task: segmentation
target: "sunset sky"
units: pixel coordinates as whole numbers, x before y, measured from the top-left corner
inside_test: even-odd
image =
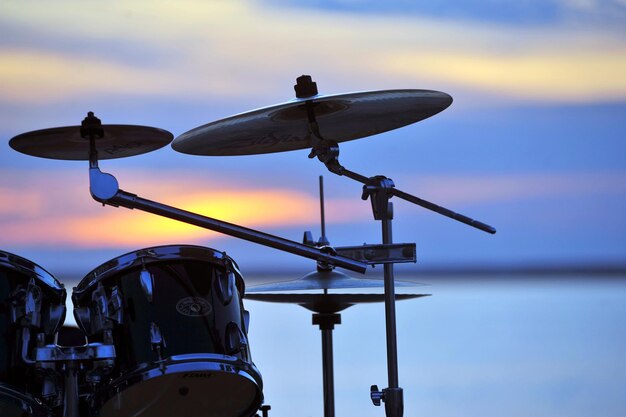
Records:
[[[400,272],[418,275],[421,267],[554,265],[600,263],[624,264],[626,257],[626,8],[625,0],[415,1],[308,0],[170,1],[151,0],[130,2],[10,1],[0,2],[0,235],[0,249],[31,259],[60,277],[79,278],[103,262],[122,253],[158,244],[193,243],[228,251],[245,273],[306,273],[314,268],[312,261],[144,213],[99,205],[88,196],[88,162],[48,160],[22,155],[9,148],[8,139],[26,131],[79,124],[89,110],[106,123],[156,126],[177,134],[233,114],[291,100],[296,76],[311,74],[322,94],[402,88],[428,89],[446,92],[455,100],[443,113],[406,128],[340,145],[343,166],[367,176],[383,174],[393,179],[397,188],[495,226],[498,232],[494,237],[395,198],[394,241],[417,243],[418,265],[399,265]],[[168,147],[141,156],[101,162],[102,171],[116,175],[122,189],[151,199],[298,241],[306,229],[319,237],[318,175],[325,175],[328,234],[332,245],[351,245],[380,242],[380,225],[373,221],[369,202],[360,201],[361,185],[331,174],[305,150],[255,156],[203,157],[179,154]],[[432,415],[449,415],[435,407]]]
[[[499,233],[492,237],[400,201],[396,202],[396,240],[416,241],[422,264],[477,263],[578,262],[622,259],[626,253],[626,186],[624,101],[626,97],[626,55],[623,3],[567,0],[503,5],[499,2],[440,3],[424,7],[404,0],[376,5],[358,1],[260,1],[160,2],[56,3],[54,7],[37,2],[4,2],[0,7],[0,134],[6,139],[25,131],[79,123],[90,109],[106,123],[152,125],[176,134],[235,113],[290,100],[297,75],[312,74],[322,93],[401,88],[424,88],[447,92],[456,100],[448,110],[426,121],[393,132],[341,145],[341,160],[346,167],[366,175],[384,174],[393,179],[397,187],[495,226]],[[306,158],[307,150],[247,157],[200,157],[177,154],[170,147],[138,157],[102,162],[102,169],[117,176],[123,190],[299,241],[307,228],[318,234],[317,175],[326,174],[330,242],[343,245],[379,241],[378,227],[371,219],[369,203],[360,201],[360,184],[328,174],[320,163]],[[87,196],[87,163],[43,160],[21,155],[6,146],[0,150],[0,218],[3,248],[36,258],[56,272],[75,254],[89,262],[108,259],[98,249],[129,250],[160,243],[193,242],[229,249],[247,269],[268,267],[268,256],[297,269],[302,259],[139,213],[99,206]],[[60,267],[58,252],[66,254]]]

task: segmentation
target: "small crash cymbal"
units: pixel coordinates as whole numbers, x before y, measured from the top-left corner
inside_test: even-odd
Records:
[[[177,137],[172,144],[173,149],[186,154],[216,156],[262,154],[312,148],[307,113],[305,102],[312,101],[320,133],[324,139],[337,142],[344,142],[385,132],[426,119],[446,109],[452,102],[452,97],[445,93],[428,90],[413,90],[407,89],[349,93],[336,95],[316,95],[240,114],[195,128]]]
[[[297,304],[307,309],[317,313],[330,314],[339,312],[356,304],[366,303],[385,302],[385,294],[340,294],[336,293],[330,294],[299,294],[289,293],[287,294],[246,294],[245,298],[251,300],[278,303],[290,303]],[[395,294],[395,300],[398,301],[421,297],[430,296],[430,294]]]
[[[89,160],[89,139],[81,137],[81,126],[65,126],[28,132],[16,136],[10,140],[9,144],[14,150],[28,155],[45,158],[65,160]],[[130,125],[101,125],[104,135],[95,139],[95,143],[99,160],[121,158],[143,154],[163,147],[172,141],[173,135],[168,131],[153,127]]]
[[[384,287],[384,281],[380,279],[354,278],[341,272],[334,270],[328,271],[317,271],[310,273],[299,279],[251,286],[246,288],[247,293],[269,292],[282,291],[293,291],[327,289],[345,289],[368,288],[380,288]],[[398,280],[394,282],[396,287],[410,287],[423,286],[424,284]]]

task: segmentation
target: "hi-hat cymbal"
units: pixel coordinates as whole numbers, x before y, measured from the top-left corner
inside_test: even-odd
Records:
[[[247,293],[269,292],[282,291],[293,291],[327,289],[344,289],[367,288],[382,288],[384,285],[384,281],[380,279],[354,278],[341,272],[334,270],[328,271],[317,271],[310,273],[299,279],[251,286],[246,288]],[[402,281],[395,279],[395,287],[410,287],[423,286],[423,284],[407,281]]]
[[[373,135],[391,130],[417,122],[430,117],[446,109],[452,102],[452,97],[445,93],[428,90],[412,90],[408,89],[350,93],[324,96],[317,95],[247,112],[201,126],[182,134],[173,141],[172,146],[175,150],[186,154],[215,156],[226,155],[249,155],[288,151],[312,147],[305,101],[312,101],[320,133],[324,139],[337,142],[343,142]]]
[[[297,304],[307,309],[317,313],[321,313],[330,314],[339,312],[356,304],[366,303],[385,302],[385,294],[340,294],[336,293],[330,294],[297,294],[289,293],[287,294],[246,294],[245,298],[251,300],[278,303],[290,303]],[[398,301],[428,296],[431,294],[395,294],[395,300]]]
[[[28,132],[16,136],[10,140],[9,144],[16,151],[29,155],[45,158],[67,160],[89,160],[89,152],[90,148],[89,139],[81,137],[81,126],[65,126]],[[173,135],[168,131],[153,127],[130,125],[101,125],[105,135],[94,139],[99,160],[127,157],[146,153],[163,147],[172,141]]]

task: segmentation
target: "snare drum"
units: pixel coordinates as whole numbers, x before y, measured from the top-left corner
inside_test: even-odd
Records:
[[[35,371],[34,354],[38,343],[53,343],[55,334],[65,319],[66,309],[65,305],[66,293],[63,285],[44,269],[28,260],[8,252],[0,251],[0,410],[7,410],[8,415],[37,416],[48,415],[48,409],[40,402],[38,397],[45,397],[47,393],[42,391],[43,387]]]
[[[117,362],[111,378],[102,382],[94,395],[93,404],[100,417],[147,417],[185,415],[216,417],[241,417],[254,415],[262,401],[262,379],[250,356],[245,315],[242,303],[244,283],[236,263],[222,252],[198,246],[174,245],[144,249],[123,255],[100,266],[86,276],[73,291],[75,319],[91,342],[114,343]]]

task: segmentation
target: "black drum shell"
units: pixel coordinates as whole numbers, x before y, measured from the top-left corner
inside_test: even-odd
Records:
[[[36,336],[41,333],[46,343],[53,343],[55,334],[64,322],[66,309],[65,304],[66,292],[62,284],[43,268],[25,258],[0,250],[0,382],[5,382],[24,390],[32,377],[21,357],[21,345],[23,341],[22,324],[14,322],[12,314],[15,305],[23,305],[25,292],[31,279],[40,290],[41,296],[41,304],[39,325],[29,327],[30,339],[26,350],[30,356],[36,346]]]
[[[16,390],[10,386],[0,383],[0,409],[2,417],[51,417],[52,413],[51,409],[47,407],[34,397]]]
[[[168,245],[131,252],[107,262],[88,274],[76,287],[72,295],[77,323],[87,335],[89,342],[105,342],[107,330],[112,334],[116,355],[115,371],[111,375],[112,380],[120,380],[141,370],[153,368],[168,358],[178,358],[175,363],[184,363],[196,354],[221,355],[240,364],[242,369],[255,380],[259,390],[259,405],[262,398],[262,379],[251,360],[243,311],[244,282],[235,262],[223,253],[209,248],[189,245]],[[95,319],[98,309],[98,298],[104,292],[109,300],[117,298],[120,308],[109,308],[109,320]],[[141,282],[142,270],[150,273],[153,279],[153,290],[149,295]],[[103,403],[113,394],[112,385],[101,390],[95,402]],[[157,326],[163,344],[155,343],[153,326]]]

